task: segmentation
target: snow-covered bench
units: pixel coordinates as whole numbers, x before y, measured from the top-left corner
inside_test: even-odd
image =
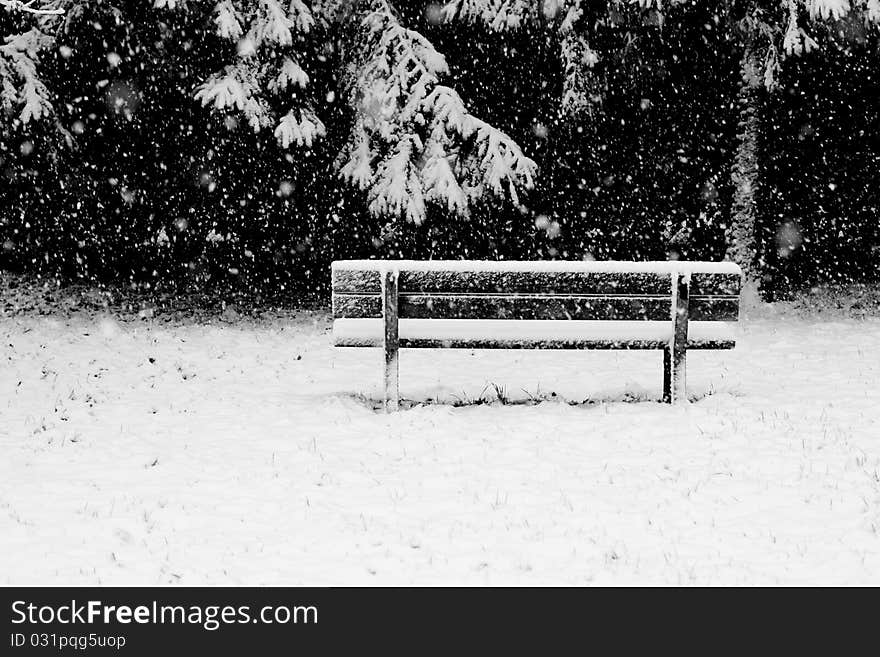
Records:
[[[385,409],[398,409],[398,348],[539,349],[663,349],[664,370],[663,401],[674,402],[686,399],[686,349],[731,349],[736,345],[731,323],[737,321],[742,271],[734,263],[683,262],[548,261],[528,262],[496,261],[407,261],[353,260],[332,263],[334,345],[340,347],[383,347],[385,352]]]

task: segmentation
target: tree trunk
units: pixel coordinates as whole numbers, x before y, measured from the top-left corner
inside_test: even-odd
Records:
[[[756,284],[760,276],[756,235],[757,197],[759,182],[760,96],[761,79],[761,62],[756,44],[752,42],[747,44],[741,63],[741,79],[737,97],[739,114],[738,119],[737,150],[732,170],[733,198],[732,216],[727,233],[727,257],[742,267],[747,283]]]

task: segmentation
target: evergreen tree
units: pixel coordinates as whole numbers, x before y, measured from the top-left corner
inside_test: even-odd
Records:
[[[833,71],[816,57],[781,68],[784,59],[836,43],[841,29],[864,34],[878,16],[877,1],[828,2],[733,0],[712,4],[566,0],[517,1],[455,0],[444,5],[386,0],[151,0],[140,4],[113,0],[47,0],[29,6],[59,13],[37,14],[6,2],[0,10],[0,174],[0,242],[5,263],[90,277],[121,276],[148,282],[183,271],[199,281],[292,269],[321,273],[330,257],[541,257],[658,258],[668,247],[682,257],[734,258],[754,281],[776,266],[766,219],[771,211],[797,223],[798,199],[775,192],[773,175],[805,142],[784,142],[778,126],[805,84],[797,70]],[[852,216],[843,194],[831,217],[822,206],[827,181],[813,182],[809,191],[821,204],[801,221],[809,245],[839,233],[835,218]],[[520,197],[537,170],[517,144],[541,158],[541,193]],[[516,213],[508,205],[480,202],[495,195],[523,202]],[[801,111],[803,122],[816,120],[829,101]],[[874,147],[862,139],[864,166],[869,168]],[[506,136],[470,112],[511,130]],[[786,96],[769,94],[781,78]],[[451,216],[471,214],[473,222],[448,221]],[[447,86],[450,68],[455,71],[456,91]],[[865,135],[875,134],[867,109]],[[801,275],[787,259],[791,281]],[[266,290],[274,273],[260,280]]]
[[[423,35],[403,25],[391,0],[318,0],[310,5],[300,0],[154,0],[154,6],[172,12],[194,12],[209,15],[217,36],[228,44],[223,66],[196,85],[195,99],[219,112],[240,114],[253,131],[271,130],[283,149],[312,149],[328,130],[321,115],[338,94],[350,108],[346,116],[348,134],[337,160],[340,175],[367,193],[372,214],[399,217],[418,223],[425,218],[427,204],[434,203],[458,215],[466,215],[473,204],[491,194],[518,202],[518,191],[532,187],[537,165],[504,133],[469,113],[458,93],[440,81],[449,72],[445,59]],[[40,54],[55,45],[55,38],[85,9],[85,0],[52,0],[42,4],[47,12],[64,12],[64,16],[41,15],[32,20],[29,28],[8,36],[0,54],[1,106],[8,129],[23,126],[52,115],[52,94],[39,77]],[[326,53],[338,52],[338,89],[321,98],[312,93],[307,61],[326,59]],[[126,5],[109,3],[122,16]]]
[[[732,164],[731,179],[734,190],[731,219],[727,232],[727,257],[741,265],[748,280],[756,284],[764,265],[756,237],[760,167],[759,155],[762,113],[762,90],[774,90],[781,62],[787,56],[796,56],[818,47],[814,32],[851,14],[870,23],[880,22],[880,0],[727,0],[719,4],[718,13],[733,17],[729,32],[739,41],[741,53],[739,83],[737,98],[738,124],[736,153]],[[492,0],[449,0],[444,7],[445,18],[479,22],[494,30],[518,29],[527,24],[539,23],[561,34],[561,56],[565,73],[565,81],[560,107],[567,110],[589,108],[595,93],[588,83],[591,70],[604,53],[594,51],[587,45],[597,26],[626,16],[630,4],[635,4],[641,12],[654,12],[662,24],[664,14],[679,8],[686,12],[691,0],[640,0],[636,3],[610,0],[586,20],[588,3],[578,0],[548,0],[536,4],[523,0],[499,3]]]
[[[761,90],[773,91],[776,87],[782,59],[787,56],[797,56],[815,49],[819,44],[812,36],[833,21],[839,21],[851,13],[860,13],[859,19],[876,23],[880,17],[880,1],[868,0],[852,3],[848,0],[786,0],[737,2],[733,0],[729,2],[736,21],[732,31],[739,39],[742,52],[738,93],[738,140],[731,173],[734,195],[728,237],[727,257],[741,266],[750,285],[757,285],[766,266],[765,254],[761,253],[756,233],[760,184],[760,137],[763,114]]]

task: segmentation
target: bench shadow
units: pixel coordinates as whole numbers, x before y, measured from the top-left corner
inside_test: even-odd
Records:
[[[419,400],[400,398],[400,412],[419,407],[432,407],[463,408],[483,406],[511,407],[532,406],[548,403],[587,408],[616,403],[638,404],[651,402],[662,403],[661,395],[643,390],[626,390],[614,393],[601,394],[581,399],[571,399],[552,391],[531,393],[522,389],[526,396],[511,397],[503,387],[490,384],[478,396],[471,396],[464,392],[459,395],[451,394],[446,398],[425,397]],[[343,396],[377,413],[384,412],[384,402],[381,398],[359,393],[348,393]],[[698,403],[719,393],[711,387],[689,393],[688,400],[692,403]]]

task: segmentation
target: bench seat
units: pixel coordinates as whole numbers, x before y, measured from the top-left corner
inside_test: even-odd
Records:
[[[404,319],[399,320],[399,347],[405,348],[542,349],[668,349],[673,334],[671,321],[534,320]],[[383,347],[384,323],[383,319],[339,318],[333,324],[333,344],[338,347]],[[730,322],[690,321],[688,331],[687,349],[732,349],[735,345],[735,324]]]

